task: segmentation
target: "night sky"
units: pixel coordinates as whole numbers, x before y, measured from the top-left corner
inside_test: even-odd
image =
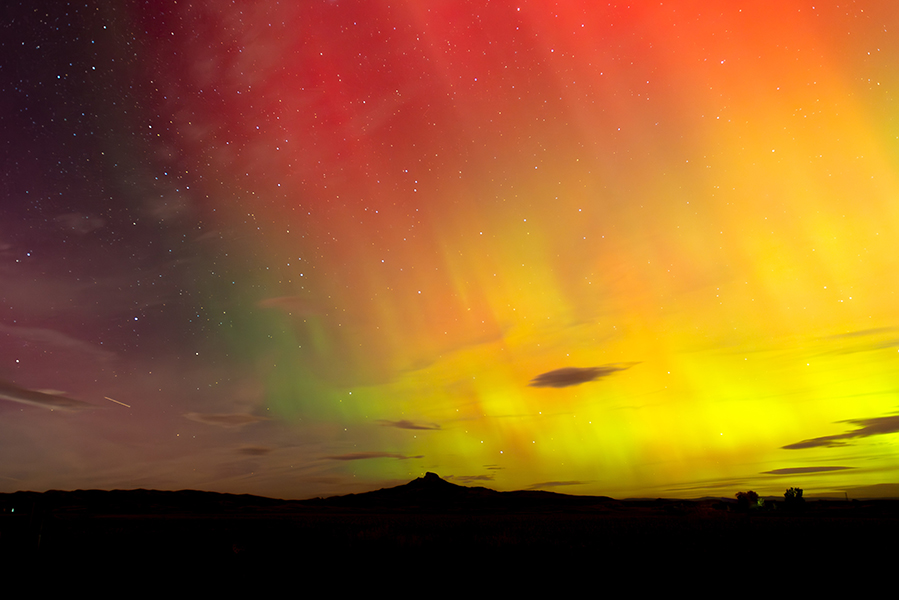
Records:
[[[576,0],[41,1],[0,8],[0,490],[183,488],[297,498],[357,492],[403,483],[432,470],[455,484],[629,497],[731,496],[740,489],[780,495],[787,487],[856,498],[899,491],[899,4],[891,0],[611,3]]]

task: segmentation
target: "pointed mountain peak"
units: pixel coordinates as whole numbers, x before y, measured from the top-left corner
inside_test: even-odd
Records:
[[[424,477],[420,477],[406,484],[407,487],[426,490],[445,490],[463,487],[444,480],[435,473],[431,472],[427,472]]]

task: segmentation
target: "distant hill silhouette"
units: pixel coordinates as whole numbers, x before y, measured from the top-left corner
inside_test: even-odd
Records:
[[[0,562],[12,574],[18,564],[41,570],[66,568],[71,573],[94,573],[98,564],[123,572],[145,572],[149,565],[163,565],[168,569],[193,570],[199,565],[242,566],[228,575],[269,574],[276,565],[292,574],[299,564],[307,572],[343,577],[347,567],[367,566],[377,577],[398,565],[417,565],[428,574],[435,563],[475,562],[517,570],[521,560],[578,563],[588,570],[599,564],[637,578],[649,564],[664,565],[678,556],[683,566],[726,560],[721,551],[739,540],[740,550],[752,557],[771,551],[773,540],[800,540],[806,548],[879,548],[876,541],[899,535],[899,501],[815,501],[802,512],[781,510],[735,511],[733,499],[683,500],[617,500],[603,496],[577,496],[544,491],[500,491],[454,484],[431,472],[405,484],[364,493],[305,500],[286,500],[198,491],[91,490],[0,493]]]
[[[537,490],[501,492],[483,487],[468,487],[448,482],[431,471],[424,476],[402,485],[363,493],[303,500],[282,500],[250,495],[240,495],[192,490],[166,491],[140,489],[130,490],[89,490],[33,492],[22,491],[9,494],[0,494],[0,513],[41,515],[52,513],[56,515],[201,515],[208,516],[255,512],[263,513],[339,509],[391,511],[423,510],[430,511],[481,511],[560,510],[610,507],[622,503],[606,496],[577,496]]]
[[[129,490],[89,490],[0,493],[0,514],[53,512],[59,514],[151,515],[182,514],[208,515],[258,512],[269,513],[291,511],[305,512],[330,508],[372,510],[514,511],[518,510],[577,511],[661,510],[667,513],[701,507],[724,510],[736,502],[732,499],[706,498],[691,500],[669,499],[630,499],[620,500],[605,496],[572,495],[540,490],[499,491],[479,486],[469,487],[448,482],[431,471],[403,485],[368,492],[302,500],[282,500],[246,494],[232,494],[192,490],[166,491],[141,489]],[[846,502],[841,499],[811,500],[822,508],[859,509],[864,505],[867,512],[895,511],[899,501],[886,499]]]
[[[603,496],[576,496],[543,491],[520,491],[500,492],[484,487],[467,487],[448,482],[431,471],[423,476],[403,485],[369,492],[306,501],[302,503],[325,506],[363,508],[400,509],[419,508],[464,510],[469,509],[545,509],[582,507],[617,502],[611,498]]]
[[[43,493],[26,491],[0,495],[0,512],[11,514],[15,511],[36,511],[51,510],[70,514],[149,514],[198,513],[213,514],[250,508],[264,508],[284,505],[286,501],[244,494],[240,495],[192,490],[170,491],[137,489],[133,490],[83,490],[67,491],[51,490]]]

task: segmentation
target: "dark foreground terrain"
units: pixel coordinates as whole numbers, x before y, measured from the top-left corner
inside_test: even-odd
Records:
[[[633,574],[650,565],[671,564],[702,566],[719,562],[750,565],[839,564],[845,559],[871,555],[893,560],[899,532],[899,501],[808,501],[797,507],[768,502],[765,507],[747,510],[728,500],[675,500],[629,501],[541,492],[504,492],[453,485],[431,473],[408,484],[365,494],[301,501],[285,501],[252,496],[190,491],[168,492],[141,490],[124,491],[22,492],[0,495],[0,559],[7,568],[13,565],[102,570],[169,566],[176,569],[204,564],[233,565],[236,573],[282,566],[312,575],[363,566],[400,569],[452,564],[490,570],[501,565],[548,564],[592,565]]]

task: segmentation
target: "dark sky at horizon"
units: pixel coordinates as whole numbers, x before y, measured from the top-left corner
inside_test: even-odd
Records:
[[[893,2],[759,2],[744,7],[705,2],[615,3],[528,1],[41,2],[4,5],[0,41],[0,186],[0,491],[90,488],[200,489],[296,498],[361,491],[408,481],[431,470],[456,483],[616,496],[727,496],[750,487],[764,495],[802,486],[808,494],[854,494],[899,481],[899,321],[896,286],[899,224],[899,8]]]

